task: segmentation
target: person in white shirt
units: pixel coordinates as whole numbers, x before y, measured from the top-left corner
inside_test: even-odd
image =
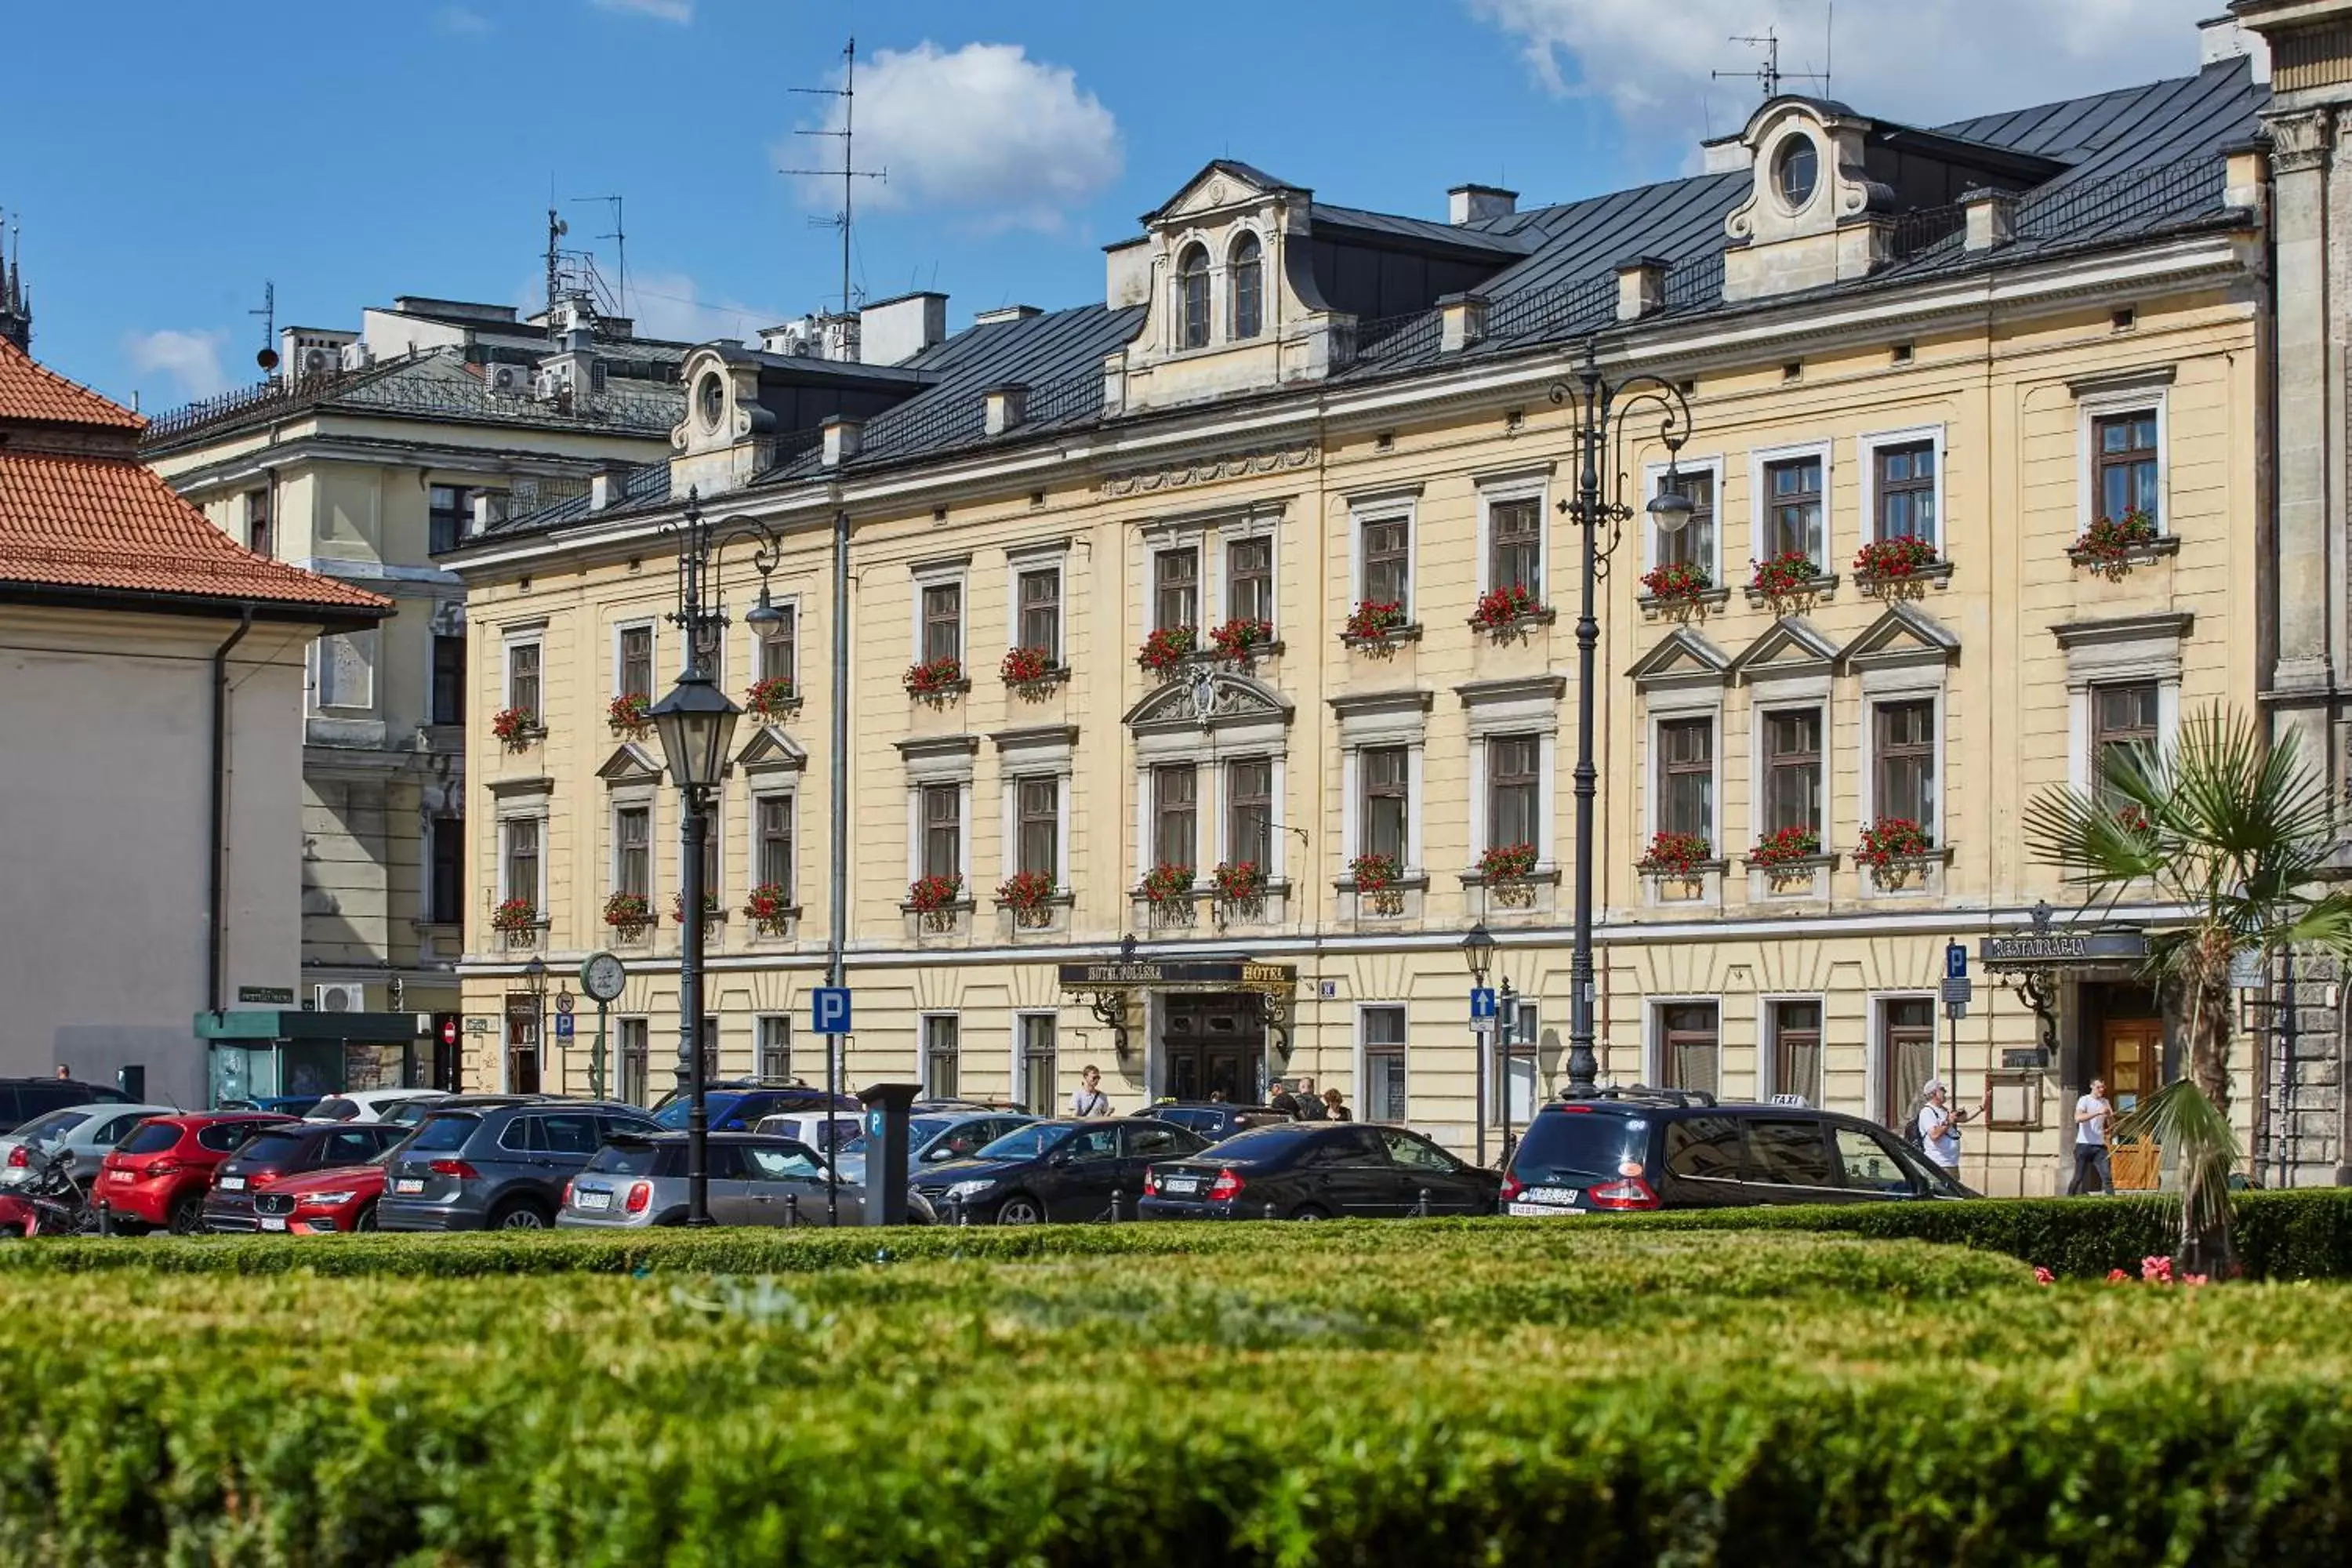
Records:
[[[2095,1182],[2097,1191],[2112,1196],[2114,1186],[2107,1138],[2115,1112],[2105,1080],[2095,1077],[2076,1105],[2075,1168],[2067,1195],[2080,1195],[2091,1190]]]
[[[1920,1146],[1938,1166],[1956,1175],[1960,1163],[1959,1126],[1966,1119],[1966,1112],[1956,1112],[1948,1106],[1948,1091],[1941,1079],[1930,1078],[1922,1088],[1923,1103],[1916,1116]]]
[[[1081,1118],[1097,1118],[1110,1115],[1111,1108],[1107,1094],[1101,1089],[1099,1070],[1094,1064],[1088,1064],[1082,1070],[1082,1084],[1072,1095],[1072,1111],[1074,1116]]]

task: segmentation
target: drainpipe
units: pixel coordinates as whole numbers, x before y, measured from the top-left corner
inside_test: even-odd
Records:
[[[217,1016],[225,1010],[224,954],[226,925],[225,862],[227,821],[226,763],[227,663],[230,653],[249,633],[255,606],[248,603],[242,607],[239,625],[212,654],[210,805],[208,879],[208,955],[207,985],[209,1010]]]

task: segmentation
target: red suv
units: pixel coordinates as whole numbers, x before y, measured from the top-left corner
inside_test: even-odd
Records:
[[[194,1234],[204,1229],[203,1206],[216,1167],[262,1128],[291,1122],[296,1119],[273,1112],[234,1111],[160,1116],[142,1122],[103,1159],[93,1198],[111,1211],[116,1222],[138,1229],[167,1228],[175,1234]]]

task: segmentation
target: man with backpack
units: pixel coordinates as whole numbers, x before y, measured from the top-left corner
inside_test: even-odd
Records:
[[[1948,1106],[1948,1089],[1940,1079],[1930,1078],[1922,1087],[1920,1107],[1905,1131],[1906,1139],[1957,1181],[1960,1162],[1960,1126],[1970,1119],[1970,1110],[1955,1110]],[[1980,1111],[1989,1108],[1990,1091],[1988,1088],[1986,1106],[1978,1108]]]

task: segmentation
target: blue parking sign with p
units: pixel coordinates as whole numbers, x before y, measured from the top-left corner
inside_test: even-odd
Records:
[[[814,1032],[826,1035],[851,1033],[851,991],[845,987],[819,987],[813,991],[813,1025]]]
[[[1946,962],[1945,976],[1948,979],[1963,979],[1969,975],[1968,952],[1966,947],[1958,942],[1949,942],[1947,946],[1945,954]]]
[[[574,1016],[568,1012],[560,1012],[555,1016],[555,1036],[560,1040],[567,1040],[574,1037],[575,1028]]]

